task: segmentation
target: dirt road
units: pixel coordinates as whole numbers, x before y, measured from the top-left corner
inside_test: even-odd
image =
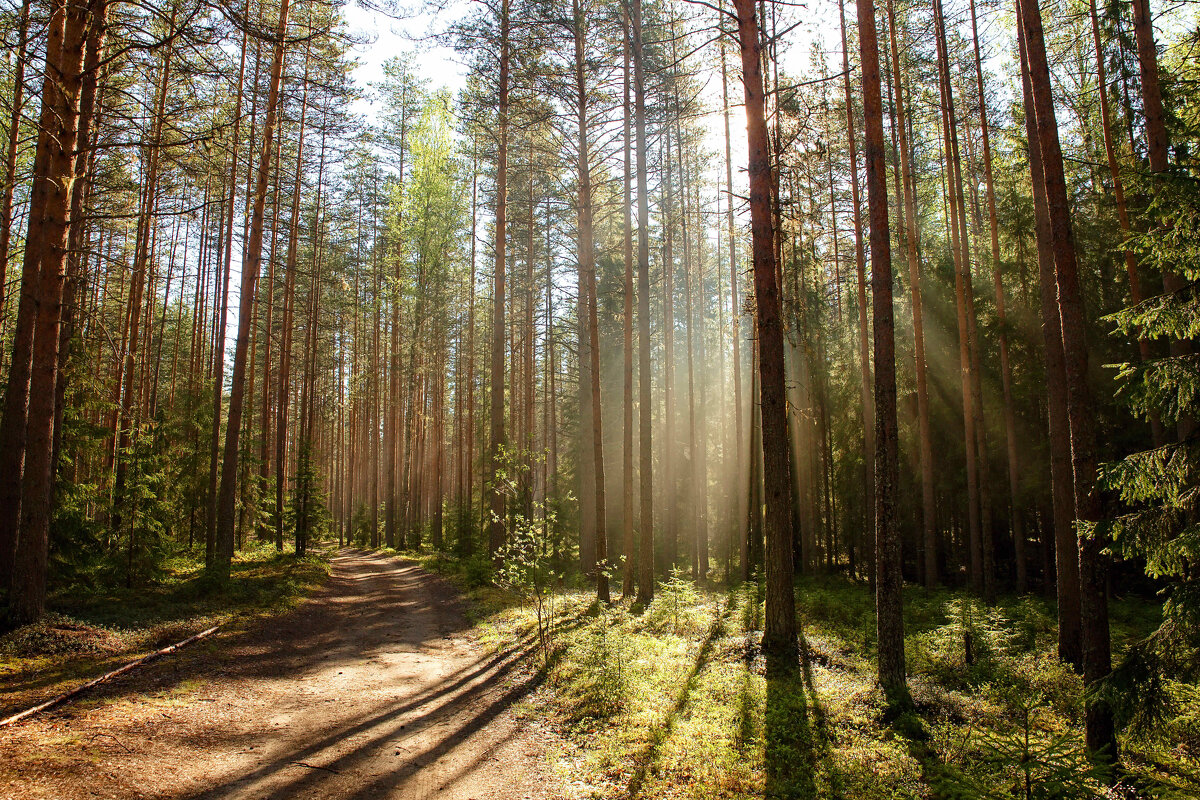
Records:
[[[559,797],[561,784],[546,757],[554,735],[536,717],[519,712],[539,682],[519,653],[490,653],[472,641],[454,589],[411,563],[346,549],[335,556],[328,585],[298,609],[249,633],[221,640],[160,662],[82,703],[0,732],[0,798],[272,798],[384,798],[468,800],[548,800]]]

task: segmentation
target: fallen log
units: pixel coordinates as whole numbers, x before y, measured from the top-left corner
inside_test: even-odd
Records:
[[[94,679],[76,688],[0,721],[0,729],[72,700],[90,689],[111,679],[133,670],[140,666],[181,649],[216,632],[222,626],[218,624],[176,643],[141,657]]]

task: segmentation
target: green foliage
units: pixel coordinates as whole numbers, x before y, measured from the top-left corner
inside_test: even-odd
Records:
[[[568,699],[575,719],[607,719],[619,713],[628,701],[631,684],[628,666],[628,642],[621,626],[625,612],[601,605],[599,613],[574,635],[575,659],[567,669],[575,673],[569,679],[571,688]]]
[[[298,449],[296,475],[289,505],[286,516],[286,522],[295,533],[295,548],[298,555],[305,555],[310,539],[319,539],[328,528],[331,520],[324,499],[324,495],[320,488],[321,479],[316,465],[312,446],[309,440],[303,438]]]
[[[678,565],[671,569],[670,578],[659,583],[655,597],[648,610],[648,621],[659,630],[668,630],[677,635],[697,630],[701,622],[701,616],[698,612],[697,606],[700,596],[695,586],[685,575],[685,570]]]
[[[1085,531],[1110,543],[1110,549],[1128,561],[1141,561],[1147,575],[1162,586],[1163,618],[1158,629],[1128,649],[1098,692],[1103,693],[1121,722],[1138,735],[1151,736],[1189,726],[1189,700],[1194,701],[1194,684],[1200,680],[1200,578],[1194,567],[1200,560],[1200,449],[1194,433],[1179,441],[1136,452],[1100,467],[1100,484],[1120,501],[1109,518]],[[1152,179],[1151,229],[1132,238],[1142,260],[1156,270],[1180,275],[1183,287],[1114,314],[1109,318],[1121,334],[1157,340],[1194,340],[1200,333],[1200,192],[1192,178],[1166,174]],[[1187,433],[1200,416],[1200,360],[1192,353],[1177,352],[1142,363],[1116,365],[1121,397],[1133,413]]]
[[[544,661],[548,662],[552,654],[553,646],[551,621],[555,615],[553,582],[561,576],[552,569],[551,552],[546,531],[552,526],[542,523],[547,514],[540,503],[534,503],[534,518],[527,518],[522,515],[514,515],[506,541],[497,554],[498,568],[495,572],[495,579],[498,585],[512,591],[527,601],[532,601],[536,609],[538,645]]]
[[[1015,798],[1022,800],[1069,800],[1100,797],[1107,778],[1089,759],[1082,738],[1074,733],[1045,734],[1039,727],[1036,712],[1045,702],[1036,698],[1015,700],[1016,726],[980,734],[968,728],[964,738],[974,738],[973,770],[946,770],[940,775],[936,785],[939,796],[954,800],[997,800]]]

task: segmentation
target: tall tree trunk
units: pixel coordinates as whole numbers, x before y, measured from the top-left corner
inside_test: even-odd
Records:
[[[631,88],[631,47],[628,15],[623,20],[623,167],[623,255],[624,259],[623,308],[623,390],[622,491],[622,534],[624,561],[622,589],[623,598],[634,596],[636,580],[636,563],[633,488],[634,463],[633,446],[633,312],[634,295],[632,221],[631,214],[633,176],[632,171]]]
[[[308,81],[310,52],[306,47],[304,88],[298,122],[296,163],[294,169],[292,203],[289,225],[288,246],[284,267],[285,271],[279,364],[277,383],[275,434],[275,468],[276,474],[274,520],[276,549],[283,550],[285,502],[288,480],[287,462],[288,442],[288,417],[291,392],[291,362],[295,313],[294,309],[297,274],[296,264],[299,241],[300,202],[303,195],[303,162],[308,101]],[[351,458],[351,473],[354,462]]]
[[[10,245],[17,160],[20,137],[20,128],[24,103],[24,84],[29,42],[28,30],[31,0],[23,0],[17,22],[17,47],[14,68],[7,144],[5,153],[3,187],[0,196],[0,313],[4,308]],[[7,581],[7,577],[0,577],[0,588]]]
[[[1012,396],[1012,384],[1005,297],[1000,256],[999,228],[994,186],[989,128],[976,14],[975,0],[971,0],[970,7],[976,74],[977,95],[979,108],[987,207],[988,211],[992,266],[997,318],[997,336],[999,343],[1001,376],[1004,408],[1003,425],[1006,439],[1009,482],[1009,498],[1018,594],[1024,594],[1028,587],[1025,539],[1019,488],[1020,467],[1018,453],[1015,414]],[[994,544],[989,542],[985,548],[985,586],[994,587],[993,570],[988,563],[992,557]],[[976,369],[976,382],[981,379]],[[994,592],[993,588],[988,593],[989,599]]]
[[[945,20],[941,0],[935,0],[934,5],[946,174],[946,193],[949,203],[950,238],[955,271],[955,293],[959,347],[959,359],[963,412],[969,531],[968,548],[968,571],[971,590],[979,596],[985,593],[984,544],[978,440],[978,418],[975,402],[972,351],[973,307],[971,283],[970,253],[962,190],[961,164],[958,145],[957,120],[954,104]]]
[[[208,512],[206,534],[206,566],[212,567],[217,556],[218,478],[221,415],[224,393],[225,344],[229,286],[232,262],[232,246],[235,211],[238,183],[238,154],[241,146],[240,133],[248,35],[243,33],[232,134],[228,144],[231,162],[229,170],[229,192],[224,223],[225,229],[220,312],[216,322],[215,376],[213,382],[213,410],[210,446],[208,495]],[[250,140],[254,138],[252,128]],[[245,8],[248,13],[248,3]]]
[[[787,444],[786,397],[783,336],[780,315],[780,303],[770,202],[771,180],[758,29],[753,0],[734,0],[742,55],[749,158],[751,224],[758,345],[758,359],[766,504],[766,604],[763,650],[776,664],[790,669],[797,657],[797,632],[793,580],[791,513],[791,469]]]
[[[592,190],[590,167],[590,146],[588,132],[589,95],[586,84],[587,69],[584,46],[587,31],[586,20],[579,0],[573,0],[575,69],[577,97],[576,102],[578,133],[578,237],[580,278],[585,287],[588,343],[590,362],[590,390],[592,401],[592,432],[595,490],[597,586],[597,597],[600,602],[610,603],[608,568],[604,456],[603,451],[603,418],[601,400],[601,371],[599,351],[597,291],[594,257]]]
[[[58,379],[58,351],[69,237],[71,193],[74,182],[82,76],[89,26],[104,18],[104,0],[72,4],[55,1],[52,5],[46,43],[47,58],[42,98],[43,107],[35,159],[35,185],[30,207],[30,232],[26,244],[26,267],[22,281],[22,304],[33,304],[32,343],[25,405],[24,470],[21,478],[19,534],[17,538],[10,595],[10,617],[17,623],[35,622],[44,612],[52,488],[52,459],[55,387]]]
[[[734,193],[732,183],[732,171],[730,113],[725,45],[721,42],[721,67],[725,153],[725,172],[727,196],[726,217],[729,253],[730,296],[734,409],[734,436],[731,449],[734,453],[735,487],[740,487],[746,472],[743,457],[744,452],[741,347],[740,339],[742,315],[738,290],[737,235],[734,212]],[[741,577],[744,582],[751,577],[744,496],[741,491],[735,490],[737,498],[733,524],[739,529]]]
[[[642,24],[642,0],[631,0],[632,14],[632,46],[634,82],[634,113],[636,140],[638,203],[638,329],[639,411],[640,541],[637,604],[647,607],[654,597],[654,551],[652,445],[651,361],[650,344],[649,217],[645,93],[645,61]]]
[[[925,586],[931,589],[938,583],[937,526],[934,485],[934,465],[925,343],[924,318],[919,250],[919,237],[916,192],[905,107],[905,95],[902,85],[894,2],[888,0],[888,10],[893,72],[896,76],[896,128],[898,133],[904,198],[906,234],[905,238],[913,317],[915,374],[918,412],[918,429],[922,493],[922,515]]]
[[[128,450],[136,439],[141,410],[133,410],[138,392],[137,377],[137,356],[142,336],[141,328],[144,292],[148,281],[147,271],[152,261],[151,241],[157,208],[159,168],[166,96],[170,79],[172,59],[172,46],[168,45],[165,51],[157,89],[155,114],[152,118],[149,144],[146,149],[146,166],[142,205],[139,213],[127,316],[128,333],[121,373],[124,385],[121,396],[115,457],[116,467],[113,486],[110,528],[115,538],[120,532],[124,521],[125,485],[128,467]],[[130,550],[132,555],[133,544],[131,535]]]
[[[262,149],[258,165],[249,232],[242,268],[238,331],[235,346],[228,417],[218,501],[217,555],[214,564],[217,575],[227,578],[233,554],[237,472],[247,361],[247,354],[255,290],[262,258],[265,200],[269,182],[284,57],[289,0],[281,0],[262,137]]]
[[[870,231],[875,361],[876,443],[875,476],[875,536],[877,638],[879,654],[879,680],[889,704],[894,708],[909,703],[905,671],[901,586],[902,582],[900,552],[895,509],[898,475],[898,437],[892,279],[881,86],[874,4],[872,0],[857,0],[864,106],[865,136],[864,160],[866,165]]]
[[[505,270],[509,93],[509,0],[502,0],[500,15],[500,33],[498,135],[495,223],[495,255],[491,367],[490,432],[487,492],[491,517],[488,524],[489,536],[489,551],[494,559],[506,540],[505,519],[505,497],[497,483],[502,466],[499,462],[505,445],[504,403],[505,366],[504,361],[505,339]]]
[[[1024,37],[1051,232],[1066,380],[1076,516],[1085,523],[1098,523],[1104,514],[1097,480],[1097,446],[1094,404],[1087,378],[1088,358],[1086,329],[1066,187],[1040,10],[1032,0],[1018,0]],[[1078,536],[1082,659],[1085,687],[1094,688],[1111,670],[1104,542],[1083,529]],[[1116,761],[1117,747],[1111,709],[1103,698],[1090,693],[1085,700],[1085,740],[1088,748],[1096,758]]]
[[[856,298],[859,326],[858,347],[863,424],[863,458],[865,491],[864,502],[867,509],[874,509],[875,412],[872,394],[872,372],[869,348],[864,247],[862,227],[857,148],[848,50],[843,0],[839,0],[839,14],[843,62],[847,144],[849,150],[855,244],[856,282]],[[870,511],[865,517],[866,526],[863,534],[869,547],[874,537]]]
[[[1070,433],[1067,415],[1067,393],[1061,327],[1058,311],[1050,223],[1034,105],[1022,27],[1018,25],[1018,40],[1022,69],[1023,98],[1035,213],[1035,236],[1039,268],[1040,306],[1047,393],[1047,413],[1052,505],[1051,521],[1056,558],[1056,588],[1058,615],[1058,656],[1077,669],[1082,668],[1079,581],[1079,562],[1074,530],[1075,507],[1070,448]]]

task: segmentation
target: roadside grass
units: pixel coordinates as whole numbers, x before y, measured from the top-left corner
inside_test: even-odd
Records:
[[[1082,746],[1082,683],[1057,660],[1054,606],[1039,598],[1004,598],[991,609],[954,591],[906,590],[906,649],[915,711],[887,720],[882,695],[875,684],[874,610],[869,587],[840,578],[805,578],[797,583],[797,604],[803,632],[801,665],[791,674],[767,676],[760,651],[763,592],[753,583],[728,591],[700,591],[678,574],[659,585],[655,601],[646,609],[632,609],[626,601],[599,607],[587,590],[562,591],[554,597],[552,634],[545,660],[553,701],[544,709],[565,733],[570,746],[561,754],[561,769],[574,797],[589,798],[921,798],[1200,797],[1200,739],[1179,739],[1176,727],[1120,741],[1126,770],[1117,795],[1088,764]],[[475,588],[481,637],[500,648],[528,638],[536,625],[535,609],[514,594]],[[1129,599],[1113,602],[1113,649],[1118,652],[1154,627],[1159,609],[1152,603]],[[462,580],[462,569],[431,563]]]
[[[225,632],[241,631],[256,620],[288,611],[328,578],[330,550],[318,550],[298,559],[292,551],[277,552],[272,544],[254,541],[234,557],[229,581],[220,583],[205,573],[203,552],[179,552],[165,564],[164,576],[154,583],[133,588],[119,587],[74,588],[57,592],[49,598],[47,615],[38,623],[0,635],[0,717],[48,698],[149,652],[168,645],[214,625],[223,623]]]

